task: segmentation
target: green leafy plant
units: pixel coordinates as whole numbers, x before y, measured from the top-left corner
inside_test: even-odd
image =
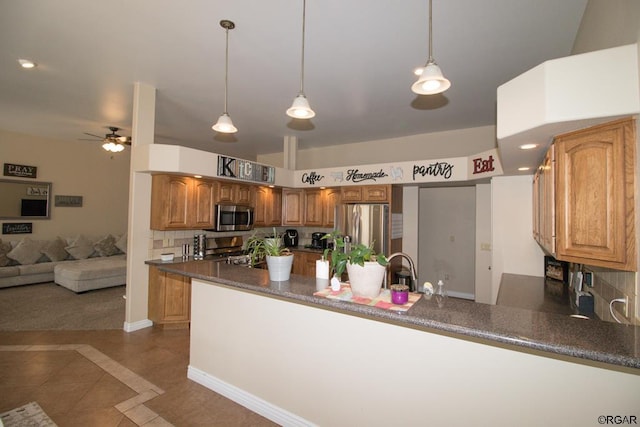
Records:
[[[386,256],[383,254],[377,254],[372,247],[362,244],[350,244],[350,251],[345,251],[346,244],[344,238],[339,231],[336,230],[323,236],[323,239],[332,239],[334,243],[334,249],[328,248],[324,250],[324,258],[330,260],[331,269],[336,277],[341,277],[345,270],[348,263],[364,266],[364,262],[376,262],[385,267],[388,263]]]
[[[273,234],[269,236],[262,235],[255,232],[252,236],[247,239],[245,248],[250,258],[252,267],[264,260],[266,256],[277,256],[292,255],[291,251],[283,245],[282,236],[277,234],[275,227],[273,230]]]

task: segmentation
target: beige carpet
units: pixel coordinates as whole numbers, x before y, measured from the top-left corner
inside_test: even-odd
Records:
[[[96,290],[77,294],[52,282],[41,284],[27,285],[0,289],[0,330],[9,331],[48,330],[84,330],[123,329],[125,314],[125,286],[121,286]]]

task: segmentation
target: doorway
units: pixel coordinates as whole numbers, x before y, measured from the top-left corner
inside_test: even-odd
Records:
[[[419,276],[419,283],[430,282],[435,286],[438,280],[443,280],[448,294],[453,297],[475,300],[475,284],[476,194],[476,186],[463,186],[461,187],[443,187],[421,188],[419,192],[418,242]]]

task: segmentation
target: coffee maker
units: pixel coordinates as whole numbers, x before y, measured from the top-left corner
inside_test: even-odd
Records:
[[[311,247],[317,249],[325,249],[327,244],[327,240],[326,239],[322,239],[326,233],[322,232],[313,232],[311,236]]]
[[[299,243],[298,234],[297,230],[293,229],[287,229],[284,234],[283,238],[285,247],[297,247]]]

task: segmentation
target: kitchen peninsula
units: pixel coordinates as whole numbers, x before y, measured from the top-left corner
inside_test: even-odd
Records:
[[[314,296],[316,279],[293,275],[289,282],[269,282],[267,271],[234,266],[212,261],[197,261],[156,266],[162,270],[192,278],[191,335],[189,378],[283,425],[490,425],[597,425],[598,415],[638,415],[640,388],[640,328],[572,318],[566,315],[474,303],[449,297],[443,307],[423,296],[406,314]],[[591,389],[599,396],[585,406],[582,400],[568,398]]]

